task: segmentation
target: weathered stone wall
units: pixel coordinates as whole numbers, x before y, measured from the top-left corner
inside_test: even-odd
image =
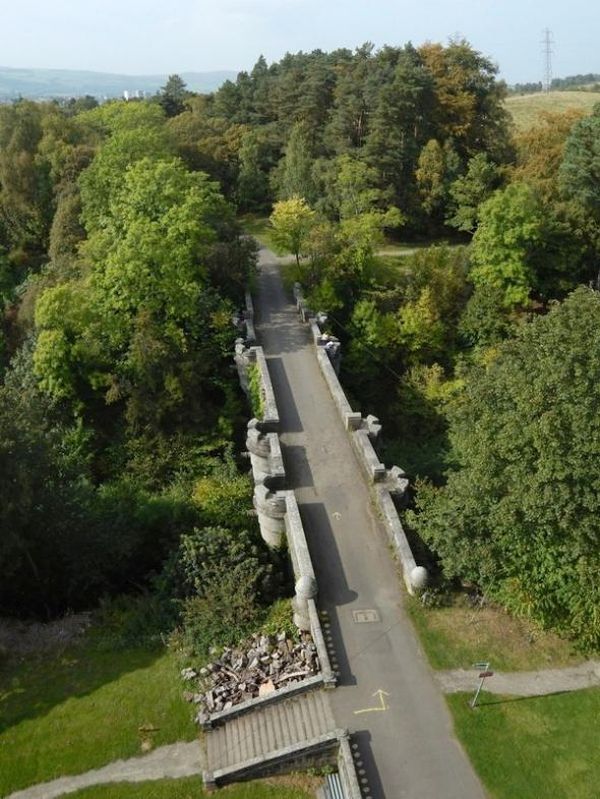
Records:
[[[318,590],[312,563],[294,492],[285,488],[286,483],[285,472],[278,433],[279,427],[279,413],[264,353],[261,346],[247,347],[244,338],[236,341],[235,360],[242,387],[247,386],[247,371],[250,364],[256,364],[259,370],[261,392],[263,400],[263,418],[249,420],[246,445],[251,464],[254,483],[254,505],[263,539],[271,549],[281,547],[285,536],[288,545],[295,581],[295,594],[293,600],[294,620],[298,629],[311,632],[318,653],[323,681],[326,686],[334,686],[336,679],[331,667],[315,602]],[[248,292],[246,298],[245,323],[254,318],[252,299]]]
[[[324,338],[317,320],[305,303],[300,285],[295,283],[294,298],[301,318],[309,324],[321,373],[325,381],[349,436],[355,454],[373,488],[373,501],[383,521],[390,542],[401,564],[406,587],[411,595],[425,587],[427,579],[427,573],[424,567],[417,565],[397,511],[393,497],[401,503],[408,487],[408,482],[403,471],[398,467],[387,468],[381,463],[373,445],[382,429],[377,418],[371,415],[363,419],[361,414],[353,411],[325,348],[324,344],[328,339]]]
[[[349,734],[346,732],[339,737],[339,745],[337,762],[337,766],[340,779],[344,792],[345,799],[360,799],[363,795],[358,781],[349,741]]]

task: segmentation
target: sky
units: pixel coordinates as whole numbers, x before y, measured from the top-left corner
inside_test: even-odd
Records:
[[[554,77],[600,71],[598,36],[600,29],[600,2],[592,0],[378,0],[187,0],[0,0],[0,66],[79,69],[136,74],[158,74],[175,72],[250,69],[261,53],[270,61],[278,60],[287,52],[352,48],[368,40],[377,46],[447,40],[458,34],[499,65],[501,76],[510,83],[543,80],[542,33],[548,27],[555,41],[552,68]]]

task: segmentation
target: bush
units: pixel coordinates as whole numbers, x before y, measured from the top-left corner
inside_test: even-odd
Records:
[[[189,656],[207,656],[211,648],[232,645],[249,634],[259,619],[259,607],[257,603],[256,585],[252,575],[247,573],[241,575],[225,569],[218,575],[211,575],[202,582],[202,594],[189,597],[182,602],[182,624],[171,636],[171,647]]]
[[[250,397],[251,410],[254,417],[260,420],[264,418],[264,402],[260,372],[258,365],[252,363],[248,368],[248,381]]]

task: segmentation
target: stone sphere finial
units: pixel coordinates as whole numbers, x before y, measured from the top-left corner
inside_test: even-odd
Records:
[[[426,569],[422,566],[415,566],[410,573],[410,578],[411,584],[416,590],[420,590],[424,589],[427,584],[428,580],[428,574]]]

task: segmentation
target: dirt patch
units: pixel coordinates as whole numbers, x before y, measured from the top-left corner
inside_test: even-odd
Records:
[[[17,658],[30,657],[37,654],[59,651],[71,645],[82,637],[91,624],[91,613],[79,613],[66,615],[62,618],[46,623],[36,622],[26,622],[14,619],[0,618],[0,657],[11,658]]]
[[[308,793],[312,793],[316,794],[317,790],[323,786],[324,778],[315,774],[299,772],[296,772],[291,774],[268,778],[264,780],[264,783],[275,786],[280,786],[283,788],[304,790]]]

